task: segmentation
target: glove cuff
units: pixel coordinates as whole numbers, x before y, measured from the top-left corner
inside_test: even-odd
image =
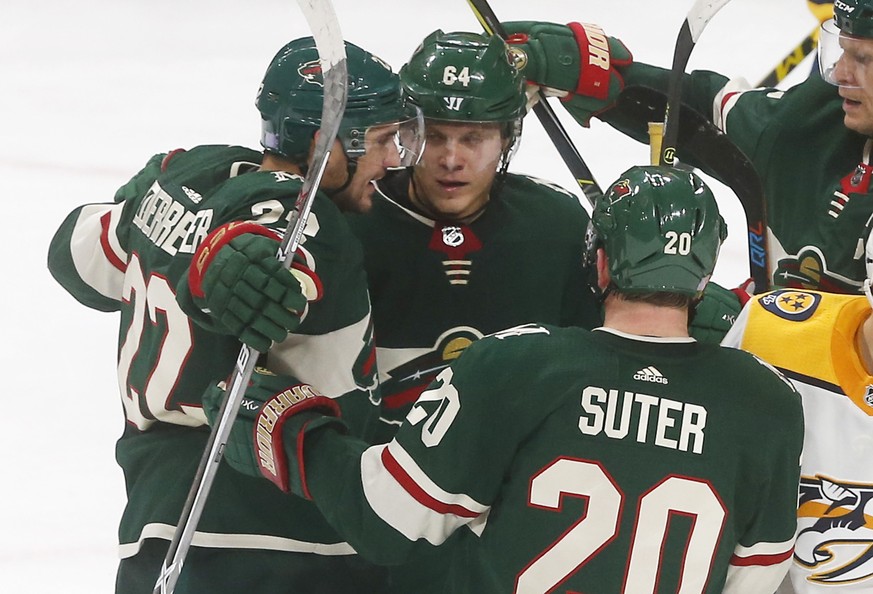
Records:
[[[296,484],[299,476],[299,488],[305,498],[310,498],[304,471],[304,442],[306,431],[322,425],[320,418],[311,418],[310,412],[329,416],[331,421],[336,421],[341,415],[339,407],[333,400],[317,393],[310,385],[298,384],[280,392],[266,401],[259,411],[253,428],[257,463],[262,475],[270,480],[284,492],[291,491],[288,456],[284,447],[283,427],[287,421],[293,417],[300,423],[296,432],[296,444],[293,450],[298,477],[294,477]]]
[[[575,94],[591,97],[600,100],[606,100],[609,96],[611,68],[609,41],[603,30],[599,26],[592,24],[581,24],[577,22],[572,22],[567,25],[574,35],[580,54],[581,71]]]
[[[231,222],[216,228],[205,237],[196,250],[189,270],[188,281],[190,293],[195,297],[203,299],[204,295],[202,287],[203,278],[208,266],[222,247],[236,237],[246,233],[261,235],[279,241],[280,237],[276,232],[261,225],[250,222]]]

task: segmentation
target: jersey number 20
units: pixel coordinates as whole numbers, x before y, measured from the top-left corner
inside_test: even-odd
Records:
[[[536,474],[530,482],[529,504],[533,507],[554,512],[561,511],[564,496],[580,497],[587,500],[585,515],[518,574],[514,592],[518,594],[541,594],[548,592],[582,567],[616,537],[625,497],[608,472],[597,462],[571,458],[559,458]],[[660,551],[672,514],[682,514],[694,517],[681,572],[679,594],[698,594],[704,592],[726,516],[726,512],[712,486],[705,482],[678,476],[669,476],[641,496],[629,552],[623,594],[646,594],[655,592],[661,560],[660,555],[652,555],[650,551]]]

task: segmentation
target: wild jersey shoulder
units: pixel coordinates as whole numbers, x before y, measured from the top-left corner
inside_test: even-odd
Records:
[[[554,213],[556,217],[565,216],[583,216],[587,218],[587,213],[580,200],[575,194],[557,184],[534,176],[512,173],[507,173],[501,187],[501,200],[509,200],[520,203],[534,210],[545,210]]]
[[[229,145],[202,145],[187,149],[177,149],[166,154],[161,163],[161,179],[185,183],[193,188],[201,188],[205,191],[241,174],[256,169],[260,165],[262,157],[260,152],[245,147]]]
[[[474,386],[477,394],[492,394],[503,402],[514,393],[525,395],[536,393],[539,398],[546,398],[545,392],[553,392],[552,387],[566,385],[566,378],[572,377],[579,366],[579,362],[587,360],[583,353],[593,352],[596,347],[589,330],[573,327],[566,328],[543,324],[524,324],[488,335],[470,345],[452,366],[452,373],[455,383],[463,388]]]

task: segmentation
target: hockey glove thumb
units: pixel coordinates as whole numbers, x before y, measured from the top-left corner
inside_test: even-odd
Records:
[[[515,50],[522,50],[518,66],[529,83],[540,86],[547,96],[562,95],[565,107],[581,125],[588,127],[591,117],[611,107],[624,87],[624,82],[619,69],[631,64],[633,60],[631,53],[618,39],[606,36],[600,26],[589,24],[571,23],[565,26],[546,22],[518,21],[504,23],[509,36],[507,41]]]
[[[702,298],[697,304],[692,314],[689,329],[691,336],[700,342],[714,344],[719,344],[725,335],[731,328],[742,308],[740,300],[735,292],[724,288],[714,282],[710,282],[706,285]]]
[[[312,273],[299,277],[315,279],[304,283],[316,294],[304,296],[299,280],[277,260],[278,235],[268,228],[252,223],[230,223],[214,230],[205,238],[196,251],[189,272],[188,284],[195,303],[223,327],[227,333],[234,336],[260,352],[266,352],[273,342],[280,342],[298,326],[307,303],[307,296],[314,300],[318,297],[319,284]]]
[[[283,491],[311,499],[306,481],[304,459],[306,434],[329,425],[345,434],[347,425],[340,419],[340,407],[331,399],[318,393],[315,389],[290,376],[276,375],[263,368],[256,368],[241,404],[224,451],[224,459],[237,471],[250,476],[265,476]],[[210,425],[217,423],[226,392],[225,381],[207,388],[202,398],[203,408]]]

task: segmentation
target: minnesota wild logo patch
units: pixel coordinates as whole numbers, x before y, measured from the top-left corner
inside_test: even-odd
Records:
[[[821,300],[821,296],[817,293],[787,289],[774,292],[761,298],[760,303],[767,311],[784,319],[798,321],[803,321],[809,319],[817,308]]]

